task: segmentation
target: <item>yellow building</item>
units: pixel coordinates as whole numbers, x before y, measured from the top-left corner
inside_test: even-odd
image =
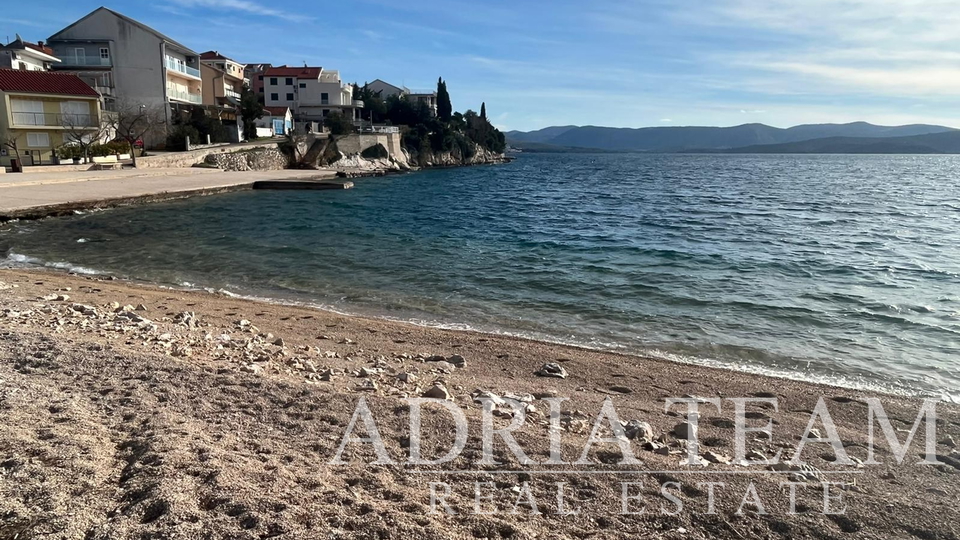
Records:
[[[12,159],[18,159],[22,165],[28,166],[54,163],[54,150],[81,137],[101,134],[101,111],[99,94],[75,75],[37,71],[10,70],[0,69],[0,166],[10,167]]]

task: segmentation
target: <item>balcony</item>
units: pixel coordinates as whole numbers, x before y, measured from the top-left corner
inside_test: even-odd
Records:
[[[96,128],[97,122],[95,115],[83,114],[36,113],[31,112],[12,112],[14,126],[33,126],[56,127],[87,127]]]
[[[225,89],[225,96],[229,98],[231,98],[238,101],[242,98],[240,93],[233,90],[227,89]]]
[[[165,60],[166,68],[169,70],[199,79],[200,79],[200,72],[198,69],[188,66],[181,62],[177,62],[173,57],[167,56]]]
[[[101,58],[100,56],[67,54],[57,56],[61,61],[58,67],[79,66],[94,66],[99,67],[104,66],[108,67],[112,66],[111,58]]]
[[[202,103],[202,95],[199,93],[196,94],[184,91],[179,91],[169,88],[167,89],[168,98],[191,103],[198,104]]]
[[[352,100],[352,104],[354,108],[363,108],[365,103],[361,100]]]

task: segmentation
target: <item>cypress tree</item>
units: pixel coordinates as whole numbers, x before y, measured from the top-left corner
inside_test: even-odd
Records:
[[[446,83],[441,78],[438,79],[437,92],[437,115],[440,120],[448,123],[452,117],[452,106],[449,94],[446,87]]]
[[[485,102],[482,102],[481,107],[480,113],[480,117],[483,121],[487,119],[485,106]]]

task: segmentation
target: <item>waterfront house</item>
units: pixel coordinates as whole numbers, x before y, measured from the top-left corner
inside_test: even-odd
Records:
[[[429,108],[433,115],[436,115],[437,109],[437,96],[436,91],[426,90],[412,90],[404,86],[397,86],[386,82],[380,79],[376,79],[373,81],[365,84],[365,87],[385,100],[389,97],[394,96],[398,96],[415,103],[420,102],[425,103]]]
[[[215,114],[227,129],[231,142],[239,142],[242,137],[242,123],[239,113],[239,107],[243,86],[245,82],[244,65],[222,55],[216,51],[208,51],[200,54],[200,70],[202,82],[202,103],[208,110],[210,114]]]
[[[118,107],[162,107],[169,123],[178,114],[186,113],[193,107],[202,105],[202,85],[199,56],[196,52],[144,24],[105,7],[101,7],[51,36],[47,44],[62,61],[52,69],[75,74],[86,81],[105,98],[105,110],[114,110]],[[148,145],[158,142],[160,134],[154,134],[153,140],[147,141]]]
[[[353,99],[354,85],[342,83],[339,72],[335,70],[325,70],[320,67],[295,67],[279,66],[268,69],[263,73],[264,95],[264,105],[272,107],[289,107],[292,111],[296,122],[320,122],[332,112],[339,112],[350,120],[359,120],[359,109],[363,107],[362,101]]]
[[[258,136],[282,136],[288,133],[293,127],[293,116],[289,107],[285,106],[264,106],[264,115],[255,122],[258,129]]]
[[[44,45],[43,41],[32,43],[24,41],[18,33],[15,40],[0,48],[0,69],[45,71],[49,70],[52,64],[61,62],[58,58],[54,56],[54,50]]]
[[[54,149],[74,141],[70,139],[88,131],[92,134],[100,132],[101,118],[100,95],[76,75],[35,70],[12,70],[0,69],[0,142],[16,141],[18,157],[9,144],[5,144],[0,154],[0,165],[11,166],[11,159],[18,159],[22,165],[36,165],[53,163]]]

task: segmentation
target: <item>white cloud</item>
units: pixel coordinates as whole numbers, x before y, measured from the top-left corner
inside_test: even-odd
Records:
[[[173,0],[174,3],[182,6],[195,8],[199,7],[232,11],[240,11],[256,15],[275,17],[292,21],[302,21],[311,19],[311,17],[301,14],[282,11],[261,5],[248,0]]]

